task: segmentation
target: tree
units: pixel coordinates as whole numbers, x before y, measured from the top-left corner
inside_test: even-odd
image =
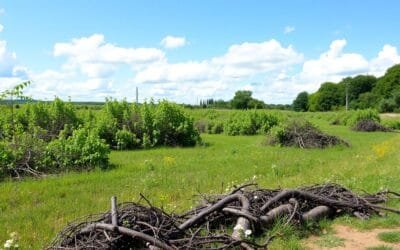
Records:
[[[388,69],[384,76],[382,77],[377,81],[376,86],[373,90],[374,93],[378,95],[381,99],[389,98],[391,97],[393,92],[400,90],[400,64],[398,64]]]
[[[304,91],[304,92],[299,93],[296,98],[293,102],[292,106],[294,111],[303,111],[303,112],[308,110],[308,93]]]
[[[343,88],[337,84],[331,82],[327,82],[322,84],[318,91],[319,95],[317,101],[317,106],[319,111],[328,111],[338,107],[343,103],[343,99],[342,97],[344,96],[343,92]]]
[[[249,103],[252,99],[252,92],[247,90],[238,90],[240,91],[236,91],[234,98],[231,101],[232,108],[237,109],[245,109],[249,108]]]

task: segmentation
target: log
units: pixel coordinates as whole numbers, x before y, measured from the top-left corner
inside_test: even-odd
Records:
[[[203,219],[208,215],[216,211],[221,210],[225,207],[224,206],[230,203],[235,201],[239,201],[241,203],[242,207],[247,207],[247,209],[250,205],[248,200],[244,195],[236,193],[225,197],[214,204],[201,210],[198,214],[190,218],[177,227],[183,231],[189,228]]]
[[[119,226],[118,225],[118,221],[117,204],[117,200],[116,196],[112,196],[111,199],[111,217],[112,225],[115,227]]]
[[[305,221],[316,221],[320,220],[320,219],[328,216],[333,213],[333,210],[327,206],[317,206],[306,212],[302,215],[302,220]]]
[[[343,207],[354,208],[358,208],[363,205],[335,200],[333,200],[328,198],[324,198],[320,196],[310,193],[298,190],[283,190],[275,196],[266,202],[261,208],[262,212],[266,211],[269,207],[278,202],[281,200],[294,197],[299,197],[303,198],[307,200],[311,200],[320,204],[322,204],[330,207],[332,206]]]
[[[134,238],[138,238],[149,243],[150,245],[161,248],[161,249],[170,250],[176,250],[173,247],[149,235],[127,228],[119,226],[116,226],[116,231],[122,234],[133,237]],[[109,231],[113,231],[115,230],[115,226],[111,224],[101,223],[95,223],[88,226],[81,230],[81,233],[89,233],[97,229],[101,229]]]
[[[293,205],[291,204],[284,204],[270,210],[265,216],[261,216],[260,219],[263,224],[263,226],[270,226],[277,218],[282,217],[285,215],[288,215],[292,213],[293,211]]]

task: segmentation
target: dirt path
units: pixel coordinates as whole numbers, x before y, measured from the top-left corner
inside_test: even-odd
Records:
[[[343,240],[342,244],[337,244],[341,246],[329,247],[322,247],[318,242],[322,237],[313,236],[309,237],[306,241],[306,245],[309,249],[314,250],[324,249],[337,250],[364,250],[371,247],[386,246],[396,250],[400,250],[400,243],[387,243],[382,241],[377,237],[379,233],[384,232],[400,231],[400,228],[388,229],[377,229],[366,231],[360,231],[351,227],[342,225],[334,225],[334,237],[336,237]]]

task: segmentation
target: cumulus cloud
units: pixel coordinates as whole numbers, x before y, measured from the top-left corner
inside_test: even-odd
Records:
[[[227,53],[221,57],[217,57],[212,60],[213,63],[222,67],[222,71],[223,75],[234,78],[238,78],[265,72],[274,71],[299,63],[303,60],[303,55],[295,51],[292,46],[285,47],[275,40],[271,40],[259,43],[250,43],[248,42],[230,46]]]
[[[370,63],[370,71],[369,73],[377,76],[381,76],[385,73],[388,68],[395,64],[396,64],[400,63],[400,56],[398,53],[397,48],[391,45],[386,44],[386,46],[385,44],[380,52],[379,52],[377,57],[372,59]]]
[[[133,67],[140,67],[144,65],[153,63],[164,59],[165,55],[161,50],[154,48],[127,48],[121,47],[105,42],[103,34],[95,34],[91,36],[74,39],[70,42],[64,43],[56,43],[54,47],[53,54],[55,57],[63,56],[67,57],[67,62],[64,68],[69,69],[74,69],[78,68],[83,73],[90,77],[103,77],[110,74],[114,71],[116,65],[125,64],[131,65]]]
[[[366,73],[369,71],[369,64],[368,60],[361,55],[356,53],[346,53],[342,51],[348,42],[344,39],[340,40],[334,40],[331,44],[329,50],[321,54],[318,59],[312,59],[304,62],[301,74],[301,77],[306,80],[320,83],[324,81],[340,81],[343,77]]]
[[[164,48],[171,49],[181,47],[186,45],[186,39],[185,37],[167,36],[161,40],[161,44]]]
[[[0,77],[20,77],[24,78],[25,77],[27,73],[27,69],[26,68],[19,65],[18,65],[16,53],[15,52],[11,52],[7,50],[7,42],[3,40],[0,40]]]
[[[295,27],[293,26],[286,26],[284,29],[284,33],[287,34],[291,33],[295,31]]]
[[[218,81],[224,79],[241,79],[252,75],[279,70],[302,61],[303,56],[295,51],[292,46],[284,47],[274,39],[259,43],[244,43],[236,45],[232,45],[224,55],[200,62],[192,61],[182,63],[170,64],[167,61],[160,64],[153,64],[138,72],[135,78],[135,82],[146,83],[186,82],[213,81]]]

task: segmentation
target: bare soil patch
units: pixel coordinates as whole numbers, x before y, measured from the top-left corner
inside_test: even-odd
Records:
[[[400,228],[388,229],[375,229],[366,231],[362,231],[352,228],[348,226],[340,225],[334,225],[334,236],[344,240],[340,246],[331,247],[331,248],[320,246],[317,242],[320,237],[316,236],[312,236],[307,239],[306,244],[307,248],[313,250],[323,249],[338,250],[365,250],[369,248],[381,246],[385,246],[390,247],[393,249],[400,250],[400,243],[387,243],[383,241],[378,238],[378,234],[384,232],[400,231]]]

